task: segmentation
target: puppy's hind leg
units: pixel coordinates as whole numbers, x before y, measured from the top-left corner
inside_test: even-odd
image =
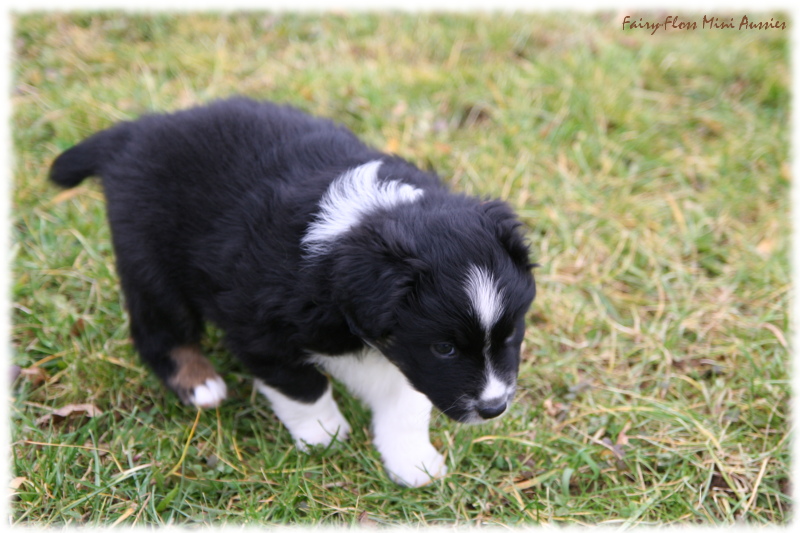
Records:
[[[209,360],[203,355],[196,344],[177,346],[169,352],[169,358],[174,364],[173,374],[167,379],[166,383],[179,397],[184,403],[194,405],[199,408],[210,408],[217,407],[227,395],[227,389],[224,381],[216,372]]]
[[[142,359],[157,375],[168,388],[175,392],[182,402],[200,408],[212,408],[218,406],[227,394],[225,382],[217,373],[210,362],[201,352],[198,345],[202,326],[201,318],[188,306],[182,303],[180,299],[161,291],[155,297],[155,291],[144,290],[139,286],[135,286],[123,276],[123,287],[126,297],[131,326],[131,334],[136,348]]]

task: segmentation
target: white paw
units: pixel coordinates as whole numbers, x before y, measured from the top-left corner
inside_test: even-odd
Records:
[[[408,449],[396,450],[392,456],[388,457],[384,454],[385,465],[391,479],[399,484],[410,487],[421,487],[431,482],[435,479],[443,477],[447,474],[444,458],[432,445],[428,444],[425,448],[420,450]]]
[[[197,386],[193,389],[190,401],[194,405],[199,408],[216,408],[226,398],[227,390],[225,383],[221,377],[217,377],[208,379],[202,384]]]
[[[309,451],[309,447],[314,446],[327,446],[335,439],[339,441],[346,440],[352,428],[338,411],[324,419],[310,420],[292,428],[290,431],[298,449],[305,452]]]
[[[341,441],[346,439],[351,429],[346,420],[340,412],[332,396],[332,390],[330,386],[316,402],[309,404],[292,399],[257,379],[255,383],[257,388],[270,402],[275,413],[289,431],[299,450],[308,451],[309,446],[327,446],[335,439]]]

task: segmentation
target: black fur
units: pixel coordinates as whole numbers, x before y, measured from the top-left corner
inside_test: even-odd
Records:
[[[492,331],[491,363],[505,375],[516,375],[525,314],[535,294],[526,245],[517,229],[519,224],[507,204],[449,193],[434,175],[364,145],[350,131],[327,120],[313,118],[293,108],[243,99],[233,99],[167,115],[150,115],[103,130],[57,157],[49,175],[59,185],[71,187],[92,174],[102,178],[118,267],[130,317],[133,341],[145,362],[167,383],[175,368],[167,355],[173,347],[198,343],[205,319],[223,329],[228,347],[255,376],[289,396],[307,402],[315,401],[327,387],[327,379],[308,361],[309,353],[336,355],[356,351],[368,343],[378,347],[440,409],[458,421],[473,416],[457,399],[478,394],[483,379],[485,338],[462,287],[467,265],[481,265],[491,272],[506,297],[506,310]],[[421,200],[372,213],[336,241],[328,254],[310,261],[300,242],[318,212],[318,203],[331,182],[345,171],[376,159],[383,161],[378,178],[402,181],[424,191]],[[458,348],[458,358],[439,358],[431,353],[431,343],[450,342]]]

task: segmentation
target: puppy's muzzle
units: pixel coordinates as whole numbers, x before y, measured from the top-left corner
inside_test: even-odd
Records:
[[[506,399],[502,397],[498,397],[490,400],[482,400],[477,403],[476,408],[477,413],[482,419],[486,420],[498,417],[505,412],[508,406]]]

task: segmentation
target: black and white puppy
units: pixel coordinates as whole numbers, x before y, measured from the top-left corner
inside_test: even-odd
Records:
[[[70,188],[92,174],[102,178],[116,258],[136,349],[161,380],[185,402],[203,408],[216,406],[226,397],[226,384],[198,348],[205,319],[223,329],[227,346],[255,376],[257,385],[301,449],[346,438],[351,428],[336,406],[326,373],[340,381],[371,408],[375,444],[392,479],[416,487],[447,473],[443,458],[429,442],[431,404],[456,421],[475,423],[501,415],[514,395],[526,314],[536,292],[526,245],[518,231],[519,223],[507,204],[450,193],[435,176],[404,161],[369,148],[345,128],[288,107],[239,98],[165,115],[150,115],[103,130],[57,157],[49,175],[56,184]]]

